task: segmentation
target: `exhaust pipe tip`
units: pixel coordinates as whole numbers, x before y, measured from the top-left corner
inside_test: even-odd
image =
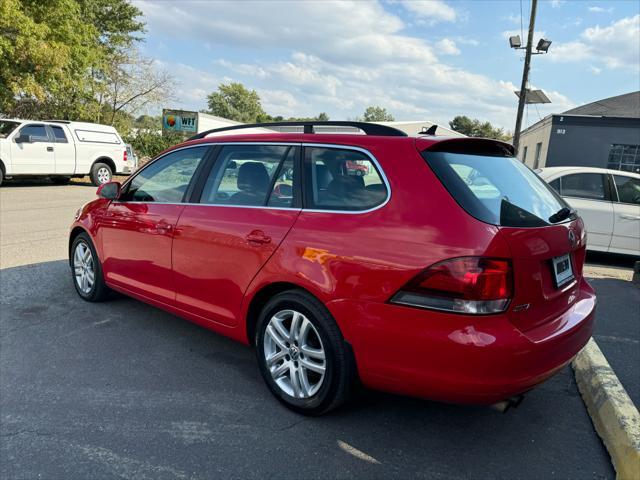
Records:
[[[525,396],[521,395],[515,395],[517,396],[510,397],[502,401],[494,403],[489,407],[502,413],[506,413],[510,408],[517,408],[522,402]]]

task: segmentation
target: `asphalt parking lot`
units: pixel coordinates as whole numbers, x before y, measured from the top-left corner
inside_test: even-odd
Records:
[[[301,417],[285,409],[273,399],[262,382],[251,350],[157,309],[120,296],[101,304],[83,303],[75,293],[66,261],[66,232],[78,205],[94,197],[94,187],[23,184],[0,188],[0,461],[1,478],[85,479],[90,478],[329,478],[615,478],[610,460],[589,419],[569,368],[528,394],[521,406],[504,414],[488,408],[452,406],[363,390],[349,406],[322,418]],[[615,275],[627,276],[628,267],[613,263],[594,284],[601,295],[596,338],[607,356],[619,343],[638,350],[633,327],[616,321],[634,311],[632,285]],[[634,396],[633,371],[621,380]],[[621,356],[615,361],[626,366],[630,363]]]

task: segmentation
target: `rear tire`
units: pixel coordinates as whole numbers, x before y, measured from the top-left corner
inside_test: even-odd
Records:
[[[104,282],[102,268],[92,241],[88,235],[83,232],[78,235],[73,242],[70,254],[70,263],[73,283],[76,290],[79,295],[83,300],[91,302],[99,302],[108,298],[110,290]]]
[[[98,162],[93,165],[90,173],[90,177],[93,185],[98,186],[111,181],[113,176],[113,172],[110,166],[104,163]]]
[[[334,319],[320,301],[303,291],[291,290],[276,295],[264,306],[258,320],[255,342],[256,354],[261,374],[274,396],[290,409],[305,415],[318,416],[336,408],[348,400],[355,376],[354,359]]]

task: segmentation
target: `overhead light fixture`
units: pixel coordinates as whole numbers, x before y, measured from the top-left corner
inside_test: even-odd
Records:
[[[520,48],[521,48],[521,40],[519,35],[515,35],[517,36],[513,36],[509,37],[509,39],[510,47],[515,49]]]
[[[541,90],[536,90],[526,89],[525,100],[525,104],[541,104],[552,103],[545,93]],[[513,92],[520,98],[520,91]]]
[[[552,41],[545,39],[540,39],[536,47],[537,52],[542,52],[547,53]]]

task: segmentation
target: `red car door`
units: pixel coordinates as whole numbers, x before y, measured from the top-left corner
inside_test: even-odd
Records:
[[[179,218],[173,245],[173,265],[176,289],[176,306],[205,319],[230,326],[237,324],[243,296],[250,282],[275,251],[293,225],[300,212],[297,190],[297,169],[299,146],[244,144],[223,147],[202,189],[199,205],[189,204]]]
[[[196,170],[210,147],[202,146],[173,151],[151,163],[137,174],[125,188],[119,199],[111,203],[104,214],[99,227],[103,256],[102,262],[106,283],[166,304],[173,304],[175,297],[171,259],[171,248],[177,221],[185,206],[183,201]]]

